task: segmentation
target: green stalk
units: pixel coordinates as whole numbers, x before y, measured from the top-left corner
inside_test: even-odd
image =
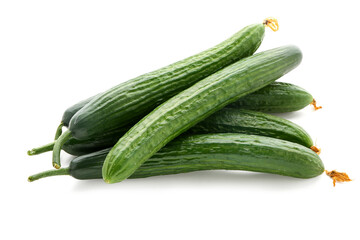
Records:
[[[54,140],[56,140],[61,136],[62,132],[62,127],[64,126],[63,122],[61,122],[56,131],[55,138]]]
[[[53,143],[49,143],[40,147],[34,148],[30,150],[27,151],[27,153],[29,156],[36,155],[46,152],[52,151],[54,146],[55,142],[51,142]]]
[[[56,140],[53,149],[53,160],[52,158],[53,166],[57,169],[59,169],[61,167],[60,158],[60,152],[62,148],[62,147],[67,140],[71,137],[71,131],[69,130],[67,130]]]
[[[32,182],[39,179],[52,176],[63,175],[69,175],[69,168],[61,168],[63,169],[51,170],[50,170],[39,173],[33,175],[28,177],[28,181],[31,182]]]

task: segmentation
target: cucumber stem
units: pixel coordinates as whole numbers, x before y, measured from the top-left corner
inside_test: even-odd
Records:
[[[42,178],[53,176],[62,175],[69,175],[69,168],[63,168],[61,169],[54,170],[50,170],[38,173],[28,177],[28,181],[31,182],[38,180]]]
[[[338,172],[335,170],[329,171],[325,170],[326,175],[327,175],[333,179],[333,186],[335,187],[336,182],[347,182],[352,181],[346,173],[342,172]]]
[[[266,18],[263,22],[263,24],[271,29],[275,32],[279,30],[278,20],[274,18],[270,17],[268,18]]]
[[[319,155],[321,152],[321,148],[316,147],[315,145],[314,145],[309,148],[315,152],[315,153]]]
[[[323,108],[321,107],[323,106],[317,106],[316,101],[314,98],[313,101],[309,104],[312,105],[313,105],[315,111]]]
[[[53,159],[52,157],[53,167],[54,167],[57,169],[59,169],[61,167],[60,158],[60,153],[61,149],[64,144],[71,136],[71,131],[69,130],[67,130],[56,140],[53,149]]]
[[[61,136],[62,132],[62,127],[64,126],[63,122],[61,122],[56,131],[55,138],[54,140],[56,140]]]
[[[27,151],[27,153],[29,156],[36,155],[46,152],[53,150],[53,149],[55,142],[51,142],[53,143],[49,143],[40,147],[34,148],[30,150]]]

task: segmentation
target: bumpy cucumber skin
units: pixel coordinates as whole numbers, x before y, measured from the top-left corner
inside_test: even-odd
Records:
[[[63,114],[61,122],[62,122],[65,127],[68,127],[71,119],[77,112],[93,99],[95,96],[88,98],[77,103],[66,109],[64,113]]]
[[[226,106],[226,108],[236,109],[234,111],[241,109],[247,109],[265,112],[278,113],[295,111],[307,106],[313,99],[312,95],[302,88],[289,83],[279,82],[274,82],[252,93],[247,95],[232,103]],[[225,111],[223,116],[210,116],[208,120],[204,120],[207,124],[207,129],[203,123],[199,125],[202,129],[195,127],[188,131],[195,133],[228,133],[226,132],[253,134],[258,135],[269,136],[294,142],[310,147],[313,144],[307,133],[302,133],[301,129],[298,133],[294,132],[295,138],[287,137],[285,139],[283,134],[272,134],[267,131],[257,131],[243,122],[253,123],[247,120],[247,114],[241,116],[227,116]],[[92,139],[79,140],[73,137],[64,144],[63,150],[70,154],[77,156],[86,154],[113,146],[123,134],[137,122],[126,127],[110,132]],[[65,126],[67,126],[72,116],[94,97],[92,97],[76,104],[66,110],[62,120]],[[224,122],[234,118],[239,119],[231,124],[224,124]],[[216,124],[211,124],[210,120],[214,117],[216,118]],[[284,131],[283,127],[277,129]],[[296,124],[295,128],[300,128]],[[241,126],[237,125],[239,122]]]
[[[310,178],[315,177],[323,173],[324,169],[324,165],[318,155],[311,150],[301,145],[286,141],[262,136],[239,134],[228,133],[226,134],[206,134],[181,137],[171,142],[156,153],[148,160],[141,165],[129,178],[141,178],[155,176],[190,172],[194,171],[222,169],[229,170],[243,170],[276,174],[300,178]],[[78,157],[72,160],[69,167],[69,171],[70,175],[78,179],[91,179],[102,178],[102,165],[110,149],[106,149],[101,151]]]
[[[307,132],[302,128],[296,124],[285,119],[268,114],[254,111],[228,108],[225,108],[213,114],[201,122],[189,129],[185,134],[226,133],[239,133],[266,136],[285,140],[297,143],[310,148],[313,144],[313,141]],[[104,135],[98,138],[90,140],[78,140],[72,137],[64,144],[63,148],[67,153],[78,156],[101,150],[115,145],[119,138],[127,132],[132,126]]]
[[[63,150],[68,153],[72,155],[79,156],[111,147],[111,146],[115,145],[119,138],[123,136],[132,126],[125,126],[127,127],[120,128],[113,131],[105,134],[96,138],[91,139],[79,140],[73,137],[70,137],[70,138],[62,147]]]
[[[186,133],[194,134],[217,133],[239,133],[255,135],[266,136],[281,139],[300,144],[309,148],[313,145],[313,141],[307,132],[300,126],[288,120],[268,114],[250,110],[238,109],[224,108],[204,120],[188,130]]]
[[[266,136],[285,140],[297,143],[310,148],[313,144],[312,139],[306,131],[298,125],[285,119],[268,114],[249,110],[228,108],[224,108],[205,119],[188,130],[184,135],[215,133],[239,133]],[[95,139],[87,140],[78,140],[72,137],[64,144],[63,149],[68,153],[77,156],[79,156],[111,147],[116,144],[120,137],[124,135],[132,126],[128,126],[127,128],[119,129],[118,131],[107,134]]]
[[[312,95],[302,88],[292,84],[281,82],[276,82],[269,85],[232,103],[226,107],[233,108],[237,108],[253,110],[264,112],[273,113],[291,112],[299,110],[305,107],[310,104],[313,100]]]
[[[311,94],[304,89],[300,87],[290,83],[280,82],[274,82],[255,92],[247,95],[232,103],[225,107],[232,108],[238,108],[271,113],[280,113],[296,111],[301,109],[307,106],[312,102],[313,98]],[[70,107],[64,112],[62,120],[63,124],[67,127],[73,115],[93,99],[96,96],[93,96],[78,103]]]
[[[74,115],[70,121],[69,128],[75,138],[80,139],[87,139],[102,135],[102,134],[127,125],[141,118],[150,112],[157,106],[168,99],[202,79],[235,62],[254,53],[261,43],[264,35],[264,24],[255,24],[246,27],[228,39],[214,47],[198,54],[155,71],[145,74],[116,86],[94,98]]]
[[[223,69],[195,84],[167,101],[158,107],[135,125],[120,139],[108,154],[103,166],[103,177],[106,183],[111,183],[120,182],[133,174],[138,167],[160,149],[173,139],[207,117],[234,101],[269,84],[282,76],[300,64],[302,57],[300,49],[294,46],[285,46],[259,53],[241,60]]]

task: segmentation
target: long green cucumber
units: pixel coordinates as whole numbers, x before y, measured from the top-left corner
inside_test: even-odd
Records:
[[[300,178],[309,178],[317,176],[323,173],[324,167],[322,162],[318,155],[308,148],[298,144],[286,141],[262,136],[229,133],[227,134],[206,134],[181,137],[173,141],[167,145],[140,166],[129,178],[141,178],[155,176],[190,172],[194,171],[222,169],[229,170],[241,170],[270,173]],[[68,168],[43,172],[29,177],[29,181],[33,181],[45,177],[59,175],[70,175],[78,179],[95,179],[102,178],[102,167],[105,159],[110,149],[106,149],[101,151],[78,157],[72,160]]]
[[[312,95],[302,88],[290,83],[278,82],[274,82],[265,87],[243,97],[233,103],[229,104],[226,108],[242,109],[246,109],[271,113],[280,113],[296,111],[301,109],[312,103],[313,99]],[[112,135],[118,137],[123,135],[123,129],[117,129],[108,133],[104,133],[105,136],[96,137],[94,142],[93,139],[77,140],[79,139],[72,138],[66,143],[62,149],[71,154],[76,155],[80,155],[85,154],[112,146],[115,143],[112,139]],[[56,134],[55,141],[61,134],[62,126],[68,127],[68,125],[73,115],[89,102],[90,102],[92,98],[88,98],[70,107],[65,111],[60,125]],[[30,153],[38,154],[47,151],[51,151],[54,147],[50,147],[55,143],[47,144],[48,147],[34,149]],[[129,128],[136,123],[135,121],[134,123],[129,125]],[[117,135],[118,131],[122,133],[121,135]]]
[[[124,127],[133,122],[137,121],[150,112],[156,107],[163,102],[202,79],[238,60],[251,55],[255,52],[261,43],[264,35],[264,25],[272,25],[268,20],[261,24],[254,24],[246,27],[228,39],[214,47],[193,56],[160,69],[140,76],[118,85],[98,95],[82,108],[71,118],[66,137],[60,137],[54,147],[53,156],[53,165],[56,169],[60,167],[60,153],[61,145],[68,140],[69,136],[73,136],[77,139],[87,139],[100,136],[106,132],[110,132],[118,128]]]
[[[227,66],[243,58],[251,55],[257,50],[261,43],[264,35],[264,24],[254,24],[244,28],[228,39],[212,48],[190,57],[155,71],[140,76],[118,85],[98,95],[76,113],[71,119],[69,126],[73,136],[79,139],[84,139],[100,135],[104,133],[126,125],[144,116],[160,104],[181,91],[191,86],[198,81]]]
[[[302,57],[300,49],[294,46],[284,46],[259,53],[241,60],[200,81],[162,104],[136,124],[118,141],[107,156],[103,166],[103,177],[105,182],[110,183],[120,182],[128,177],[143,163],[170,141],[207,117],[243,96],[253,92],[269,84],[282,76],[300,64]]]
[[[303,128],[292,122],[279,117],[264,113],[248,110],[225,108],[213,114],[201,122],[191,128],[183,134],[216,133],[240,133],[267,136],[297,143],[307,147],[312,147],[313,142],[310,136]],[[113,146],[124,133],[132,127],[130,126],[121,131],[110,134],[104,135],[100,138],[88,140],[78,140],[72,137],[63,145],[63,149],[68,153],[77,156],[83,155]],[[54,145],[54,142],[42,147],[33,149],[28,152],[29,155],[33,155],[52,150]]]
[[[289,83],[279,82],[275,82],[271,84],[230,104],[226,107],[233,108],[237,108],[253,110],[264,112],[273,113],[279,113],[296,111],[301,109],[311,104],[313,100],[313,96],[301,87]]]
[[[290,112],[299,110],[305,107],[310,104],[313,100],[312,95],[304,89],[300,87],[290,83],[280,82],[274,82],[255,92],[245,96],[230,104],[226,107],[235,108],[248,109],[250,110],[266,112],[277,113]],[[71,119],[73,115],[93,99],[94,97],[89,98],[79,102],[65,110],[62,118],[61,125],[62,126],[68,127]]]
[[[199,123],[188,130],[185,134],[196,134],[219,133],[239,133],[264,136],[285,140],[299,144],[309,148],[313,146],[313,141],[309,134],[300,126],[290,121],[283,118],[260,112],[242,109],[238,109],[224,108]]]
[[[311,94],[302,88],[290,83],[278,82],[274,82],[256,91],[241,98],[233,103],[226,106],[226,108],[241,109],[248,109],[256,111],[269,112],[273,113],[278,112],[278,113],[295,111],[304,108],[314,100]],[[77,156],[100,150],[111,146],[115,144],[119,137],[123,135],[135,122],[133,124],[104,134],[96,138],[92,139],[79,140],[73,137],[72,137],[63,145],[62,149],[68,153]],[[89,98],[78,103],[68,108],[64,113],[60,128],[60,134],[61,132],[61,127],[63,126],[67,127],[70,121],[71,117],[87,103],[93,98]],[[34,155],[53,150],[54,142],[41,146],[28,151],[28,155]],[[59,132],[56,136],[60,136]],[[265,133],[264,136],[268,136]]]

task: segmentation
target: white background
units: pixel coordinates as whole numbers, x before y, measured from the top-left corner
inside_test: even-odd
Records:
[[[353,1],[135,1],[126,4],[121,1],[12,1],[0,2],[0,11],[1,147],[1,239],[241,239],[359,239],[359,140],[359,67],[360,41],[358,8]],[[51,153],[30,157],[25,154],[27,150],[51,141],[64,110],[74,103],[136,76],[156,69],[204,50],[222,41],[247,25],[260,22],[269,15],[279,20],[280,30],[275,33],[268,29],[260,51],[287,44],[295,44],[302,49],[304,58],[301,66],[280,80],[296,84],[311,92],[323,109],[315,112],[310,106],[296,113],[281,115],[304,127],[322,149],[321,157],[328,170],[346,171],[354,181],[333,187],[331,179],[324,174],[316,178],[305,180],[273,175],[239,172],[212,171],[125,181],[117,184],[107,185],[100,180],[80,181],[67,176],[50,178],[32,183],[27,183],[27,176],[51,168]],[[68,165],[69,155],[63,154],[64,166]]]

